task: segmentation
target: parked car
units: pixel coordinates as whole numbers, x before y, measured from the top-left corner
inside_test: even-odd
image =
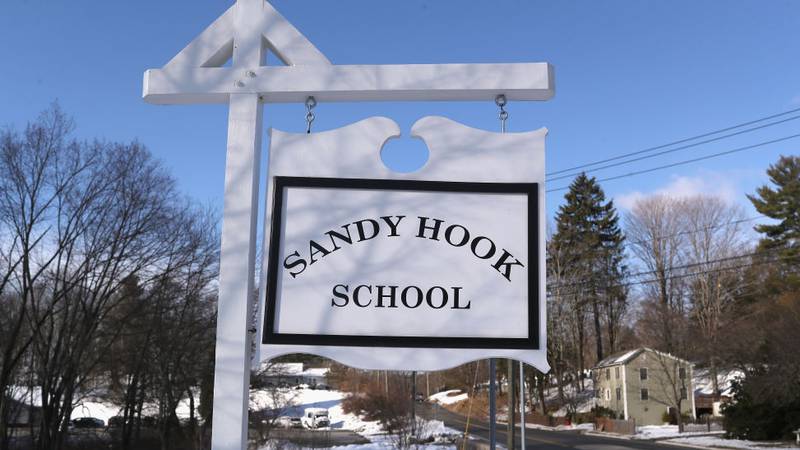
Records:
[[[327,409],[323,408],[307,408],[302,419],[302,423],[304,427],[311,429],[321,428],[330,426],[330,422]]]
[[[278,419],[278,423],[280,427],[285,428],[303,428],[303,424],[301,419],[302,418],[298,417],[283,416]]]
[[[101,428],[105,427],[105,422],[100,419],[92,417],[83,417],[72,420],[72,424],[74,428]]]

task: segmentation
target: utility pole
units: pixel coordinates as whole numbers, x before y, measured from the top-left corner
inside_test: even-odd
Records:
[[[426,398],[429,398],[431,394],[430,393],[429,374],[429,372],[426,372]]]
[[[490,438],[490,450],[496,450],[496,374],[495,376],[496,368],[496,362],[494,358],[489,358],[489,406]]]
[[[416,371],[412,371],[412,384],[411,407],[411,435],[413,438],[416,434],[416,418],[415,414],[416,398],[416,390],[417,392],[416,383]]]
[[[525,387],[524,366],[524,362],[520,361],[519,364],[519,379],[520,395],[519,393],[520,401],[520,407],[521,441],[521,449],[524,450],[526,449],[525,437],[526,429],[526,425],[525,416],[526,412],[525,405]]]
[[[507,449],[512,450],[514,449],[515,441],[515,399],[514,378],[515,380],[514,371],[514,359],[507,359],[507,379],[508,383],[507,390]]]

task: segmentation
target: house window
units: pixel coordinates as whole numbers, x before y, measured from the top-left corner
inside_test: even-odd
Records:
[[[687,389],[685,388],[681,388],[680,393],[682,401],[687,399]]]
[[[622,395],[621,394],[621,388],[616,388],[616,398],[618,401],[621,400]]]
[[[610,400],[610,389],[607,388],[605,391],[605,398],[606,400]]]
[[[647,368],[640,368],[640,380],[647,380],[648,378],[648,373]]]
[[[615,370],[615,376],[618,380],[620,377],[620,367],[616,367]]]
[[[605,372],[606,380],[610,380],[610,369],[606,369]]]
[[[649,398],[649,392],[647,388],[643,388],[642,390],[641,388],[641,400],[648,400]]]
[[[686,378],[686,369],[684,368],[680,368],[679,371],[679,377],[681,380],[685,380]]]

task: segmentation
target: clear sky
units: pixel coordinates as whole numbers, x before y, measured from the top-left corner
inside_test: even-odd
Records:
[[[551,172],[800,108],[800,1],[529,1],[525,0],[461,1],[274,0],[273,4],[335,64],[449,63],[462,62],[551,62],[556,68],[556,96],[549,102],[510,102],[510,132],[548,127],[547,172]],[[171,1],[5,0],[0,9],[0,125],[22,126],[55,99],[77,120],[79,137],[142,141],[172,171],[183,191],[204,203],[222,206],[227,107],[221,105],[153,106],[141,100],[143,70],[160,67],[229,6],[231,1]],[[800,138],[721,157],[601,184],[624,211],[637,196],[658,191],[714,193],[747,206],[744,195],[766,181],[764,170],[782,154],[800,154]],[[430,114],[444,115],[477,128],[499,129],[494,103],[400,103],[319,104],[315,130],[335,128],[376,114],[394,118],[406,133],[414,120]],[[592,173],[601,179],[800,133],[800,119],[656,158]],[[304,106],[298,105],[266,105],[265,126],[296,132],[304,129]],[[386,159],[404,170],[421,164],[422,142],[405,138],[386,147]],[[550,214],[562,199],[563,191],[547,195]],[[569,180],[550,181],[548,189],[566,185]]]

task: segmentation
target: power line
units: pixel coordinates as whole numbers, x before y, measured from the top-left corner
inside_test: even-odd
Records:
[[[596,180],[600,182],[610,181],[614,180],[643,174],[678,166],[692,163],[710,159],[760,147],[793,139],[800,137],[800,133],[779,138],[729,150],[699,157],[668,164],[615,176],[608,177]],[[566,190],[569,189],[569,185],[546,190],[547,194],[548,193]]]
[[[766,128],[794,120],[800,119],[800,115],[778,121],[765,124],[755,127],[720,136],[686,145],[643,156],[623,161],[605,165],[591,169],[592,173],[593,172],[632,163],[672,153],[683,150],[718,141],[735,136]],[[583,172],[579,171],[547,179],[547,181],[553,181],[573,177]]]
[[[548,176],[555,175],[613,161],[664,148],[684,143],[722,133],[746,126],[761,122],[783,116],[800,111],[800,107],[790,110],[742,123],[725,128],[682,139],[668,143],[628,153],[613,157],[560,170],[545,174]]]
[[[732,221],[718,224],[696,229],[682,231],[671,235],[658,236],[651,239],[633,240],[627,241],[631,243],[642,244],[658,240],[667,239],[674,237],[708,231],[742,223],[753,221],[767,216],[761,215],[751,217]]]
[[[800,257],[800,255],[791,255],[783,257],[777,257],[771,260],[753,261],[748,264],[744,264],[736,266],[732,266],[702,271],[672,275],[661,279],[658,278],[618,284],[614,287],[628,287],[638,285],[662,282],[664,280],[670,280],[691,277],[701,275],[721,272],[740,269],[777,262],[784,260],[795,259]],[[577,290],[573,290],[559,295],[566,296],[578,294],[582,291]],[[552,294],[546,295],[551,298],[555,296]]]
[[[646,275],[652,275],[661,272],[670,272],[678,270],[701,266],[751,257],[773,252],[774,250],[763,252],[756,252],[738,255],[700,262],[692,263],[676,266],[672,266],[659,270],[644,271],[626,275],[629,277],[636,277]],[[596,280],[588,279],[578,281],[549,287],[568,287],[591,283]]]

